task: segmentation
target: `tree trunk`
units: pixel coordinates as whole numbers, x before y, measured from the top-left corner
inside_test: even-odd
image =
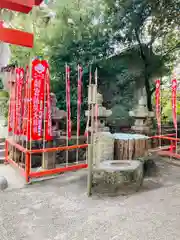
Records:
[[[145,67],[145,74],[144,72],[145,76],[145,85],[147,100],[147,107],[149,111],[152,111],[153,110],[152,101],[152,95],[150,86],[149,82],[149,78],[147,73],[146,66]]]
[[[144,75],[145,85],[147,100],[147,107],[149,111],[152,111],[153,109],[152,105],[152,101],[151,96],[152,96],[149,80],[148,68],[148,64],[145,53],[144,53],[141,41],[140,40],[139,33],[138,35],[138,31],[139,30],[135,29],[135,34],[137,41],[138,42],[140,51],[141,57],[144,62]]]

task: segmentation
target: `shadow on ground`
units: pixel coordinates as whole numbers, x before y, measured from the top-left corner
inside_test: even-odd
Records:
[[[132,186],[126,186],[122,187],[118,190],[116,194],[109,194],[109,190],[105,191],[97,187],[93,187],[93,195],[97,196],[104,195],[113,196],[122,195],[126,195],[139,194],[143,192],[146,192],[165,187],[172,186],[180,183],[180,168],[172,165],[168,163],[162,158],[154,158],[152,163],[148,166],[148,171],[146,168],[146,176],[144,180],[143,184],[137,192]],[[27,188],[35,187],[37,188],[45,185],[49,187],[54,186],[52,187],[58,188],[62,186],[65,186],[72,183],[77,192],[82,192],[86,193],[87,183],[87,170],[81,170],[81,171],[65,173],[55,178],[41,182],[38,182],[34,184],[26,186]],[[0,174],[5,176],[8,180],[9,184],[7,191],[11,191],[13,189],[23,188],[25,186],[23,181],[21,177],[19,177],[17,171],[11,168],[11,166],[0,166]]]
[[[123,195],[139,194],[143,192],[146,192],[165,187],[173,186],[180,183],[180,168],[176,166],[174,166],[168,163],[162,158],[157,158],[159,159],[154,159],[154,164],[150,164],[150,168],[146,171],[146,175],[144,179],[143,184],[139,190],[137,191],[134,190],[133,186],[126,186],[122,187],[118,190],[116,194],[112,194],[112,196]],[[87,186],[86,175],[85,175],[76,181],[78,188],[82,189],[86,189]],[[104,192],[100,190],[101,189],[95,187],[93,190],[93,194],[100,195],[98,194],[109,195],[108,190]]]
[[[145,177],[144,180],[142,187],[137,191],[136,192],[132,186],[126,186],[122,187],[114,194],[109,193],[109,190],[105,191],[97,187],[93,187],[93,195],[98,197],[99,196],[103,195],[104,196],[112,196],[122,195],[122,196],[135,194],[139,194],[161,188],[166,187],[173,186],[180,183],[180,168],[167,163],[163,159],[159,158],[160,159],[155,159],[155,164],[152,166],[151,164],[150,171],[147,172]],[[58,178],[46,181],[46,185],[55,187],[59,188],[62,185],[73,184],[75,190],[76,189],[77,194],[79,192],[86,192],[87,184],[87,170],[82,170],[84,171],[80,171],[72,173],[66,173],[58,177]],[[41,182],[35,185],[40,186],[44,183]]]

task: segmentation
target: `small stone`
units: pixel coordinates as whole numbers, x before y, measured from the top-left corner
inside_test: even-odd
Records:
[[[0,190],[2,191],[6,189],[7,187],[8,189],[8,183],[7,179],[3,176],[0,176]]]

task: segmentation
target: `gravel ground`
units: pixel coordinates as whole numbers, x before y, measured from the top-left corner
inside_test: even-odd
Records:
[[[87,198],[86,194],[85,181],[82,179],[75,182],[64,185],[60,183],[60,178],[33,185],[26,188],[18,189],[13,189],[10,191],[0,193],[0,240],[22,240],[20,239],[31,240],[90,240],[147,240],[180,240],[180,234],[180,171],[179,167],[165,166],[160,163],[161,173],[158,178],[146,180],[143,188],[141,192],[131,195],[126,196],[110,197],[94,194],[91,198]]]

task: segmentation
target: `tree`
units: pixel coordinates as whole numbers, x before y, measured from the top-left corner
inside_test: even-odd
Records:
[[[147,97],[147,105],[149,110],[152,111],[152,95],[154,88],[152,80],[152,76],[154,69],[153,65],[160,70],[160,76],[164,76],[163,75],[168,72],[164,72],[166,64],[173,60],[175,50],[179,49],[180,45],[177,39],[179,38],[173,39],[169,44],[169,38],[177,34],[177,30],[180,19],[179,10],[178,6],[180,1],[176,0],[172,0],[168,1],[164,0],[161,1],[157,0],[120,0],[116,1],[110,0],[105,0],[106,6],[107,6],[106,13],[107,21],[112,27],[114,33],[113,36],[114,41],[121,46],[129,46],[138,45],[139,53],[143,61],[143,66],[144,84],[146,89]],[[158,63],[155,63],[151,58],[153,53],[160,57],[160,62],[158,58]]]
[[[65,62],[71,67],[71,102],[73,110],[72,115],[75,124],[76,120],[77,92],[77,65],[79,64],[84,68],[83,77],[83,98],[82,111],[87,107],[87,98],[88,70],[90,65],[99,61],[112,53],[109,43],[109,36],[108,29],[100,22],[96,22],[97,9],[95,10],[94,5],[90,6],[87,2],[80,1],[70,2],[67,4],[56,6],[56,18],[51,27],[48,28],[48,37],[46,41],[51,69],[51,75],[53,91],[55,92],[58,100],[58,105],[61,109],[65,109],[66,105],[65,88]]]

